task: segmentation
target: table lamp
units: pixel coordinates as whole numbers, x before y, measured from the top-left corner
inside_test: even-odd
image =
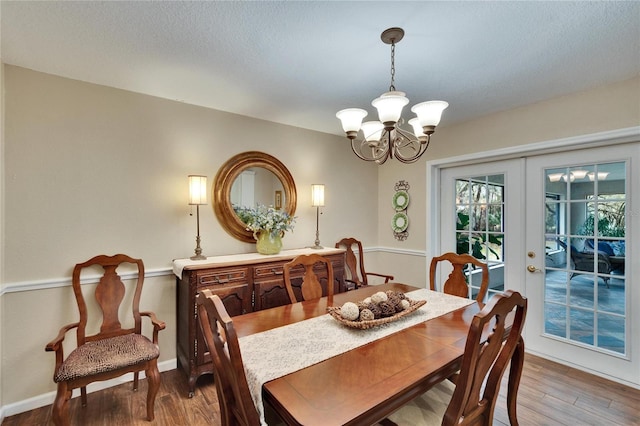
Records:
[[[321,249],[324,247],[320,246],[319,233],[319,215],[320,213],[319,208],[324,206],[324,184],[311,184],[312,196],[312,206],[317,208],[316,234],[315,245],[310,248],[315,249]]]
[[[207,190],[207,177],[199,175],[188,175],[189,183],[189,205],[196,205],[197,217],[197,231],[195,255],[190,257],[191,260],[201,260],[206,259],[206,256],[202,255],[202,250],[200,246],[199,212],[199,205],[203,205],[207,204],[207,198],[206,194]]]

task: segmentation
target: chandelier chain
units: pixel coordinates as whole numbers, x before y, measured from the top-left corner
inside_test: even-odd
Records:
[[[395,42],[391,42],[391,82],[390,86],[389,91],[395,91],[396,89],[394,85],[395,79]]]

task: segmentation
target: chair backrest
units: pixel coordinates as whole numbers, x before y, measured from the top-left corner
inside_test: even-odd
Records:
[[[436,291],[435,275],[436,275],[437,264],[442,261],[447,261],[451,263],[453,270],[444,283],[441,290],[445,293],[462,297],[469,297],[469,284],[464,272],[464,267],[469,264],[481,268],[482,272],[482,280],[476,298],[479,303],[483,304],[489,285],[489,270],[487,265],[472,256],[468,254],[458,254],[451,252],[432,258],[430,268],[430,289]],[[469,275],[468,280],[473,278]]]
[[[314,266],[319,263],[324,269],[327,279],[326,283],[327,297],[332,297],[334,293],[334,276],[332,264],[329,260],[317,254],[311,254],[309,255],[300,255],[284,265],[283,270],[284,281],[291,303],[295,303],[299,301],[294,291],[294,287],[291,278],[291,270],[300,265],[304,267],[304,272],[300,289],[302,300],[309,300],[319,298],[323,296],[323,290],[319,278],[314,271]]]
[[[364,264],[364,252],[362,244],[359,240],[349,237],[351,238],[343,238],[335,244],[335,248],[341,248],[345,249],[345,281],[351,285],[346,286],[349,289],[354,289],[363,286],[369,285],[368,278],[372,276],[381,278],[386,283],[395,278],[391,275],[372,272],[366,272]],[[359,252],[356,259],[355,251]]]
[[[335,248],[343,248],[346,250],[345,255],[345,264],[346,268],[345,272],[348,274],[347,278],[354,283],[356,288],[357,288],[363,285],[368,285],[367,276],[364,266],[363,248],[361,242],[354,238],[343,238],[335,244]],[[358,254],[358,258],[355,257],[354,246],[357,250]]]
[[[135,259],[123,254],[117,254],[113,256],[99,255],[83,263],[76,264],[72,275],[72,284],[80,315],[79,325],[77,329],[77,341],[78,347],[88,341],[93,341],[116,336],[134,333],[141,334],[141,318],[139,310],[139,306],[144,277],[144,266],[141,259]],[[86,330],[88,316],[87,305],[81,289],[81,273],[84,268],[91,268],[95,266],[101,266],[104,272],[95,289],[95,298],[102,314],[102,322],[99,333],[87,337]],[[137,266],[137,280],[133,295],[132,304],[133,328],[123,328],[119,313],[121,304],[125,296],[126,290],[124,285],[116,270],[123,263],[133,264]],[[96,319],[101,316],[95,315]]]
[[[198,317],[202,332],[213,361],[216,388],[218,396],[223,426],[232,425],[256,426],[260,424],[260,419],[251,395],[245,374],[237,335],[231,318],[228,314],[220,297],[212,293],[210,289],[204,289],[197,295]]]
[[[511,365],[509,383],[513,396],[516,393],[522,371],[524,351],[524,343],[521,336],[526,315],[527,301],[521,294],[512,290],[508,290],[503,294],[494,295],[480,313],[476,314],[472,321],[467,338],[461,368],[453,395],[445,413],[443,425],[477,424],[482,425],[492,425],[493,414],[499,391],[502,378],[508,365]],[[515,404],[515,398],[507,404]]]

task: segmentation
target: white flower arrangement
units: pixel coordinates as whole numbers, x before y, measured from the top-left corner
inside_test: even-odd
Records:
[[[272,206],[259,205],[255,208],[233,206],[239,218],[247,225],[246,229],[254,232],[265,231],[271,233],[272,237],[283,236],[284,232],[293,230],[296,217],[289,215],[285,210],[277,210]]]

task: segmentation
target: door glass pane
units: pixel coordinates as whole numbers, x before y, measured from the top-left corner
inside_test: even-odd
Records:
[[[456,186],[456,245],[458,254],[469,254],[487,263],[490,269],[489,289],[487,293],[487,299],[496,293],[504,291],[504,219],[504,175],[498,174],[456,179]],[[482,279],[480,270],[466,270],[468,280],[471,284],[469,297],[474,298]]]
[[[545,333],[581,344],[626,355],[627,349],[625,341],[626,303],[625,268],[626,176],[626,162],[617,162],[548,169],[545,172],[545,237],[546,244],[545,285]]]

